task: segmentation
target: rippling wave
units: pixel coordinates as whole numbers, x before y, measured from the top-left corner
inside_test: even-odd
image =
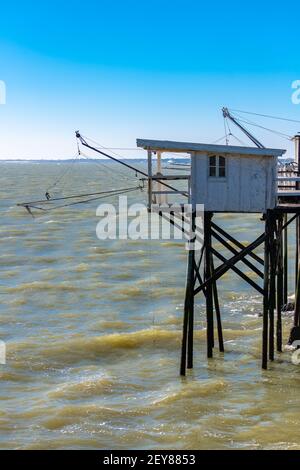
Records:
[[[164,241],[99,241],[96,237],[96,205],[68,208],[49,214],[40,214],[34,220],[15,203],[42,197],[46,189],[66,164],[1,164],[0,176],[2,223],[0,229],[0,287],[1,295],[0,338],[7,344],[7,365],[0,365],[1,394],[0,427],[0,447],[24,449],[70,449],[74,448],[216,449],[240,448],[263,449],[300,448],[298,433],[300,423],[299,368],[290,364],[290,353],[283,353],[267,372],[262,372],[260,366],[261,328],[261,298],[232,273],[228,273],[219,282],[221,309],[224,330],[225,354],[219,354],[216,341],[215,359],[206,360],[205,308],[202,296],[196,297],[195,314],[195,367],[184,379],[178,375],[179,367],[186,264],[186,252],[183,243]],[[111,188],[114,183],[96,165],[80,163],[64,184],[63,195],[88,186],[92,190]],[[244,242],[252,240],[262,231],[262,224],[256,216],[216,215],[217,221]],[[291,319],[287,314],[284,319],[284,337],[288,336]],[[139,192],[130,196],[130,202],[139,202],[146,196]]]

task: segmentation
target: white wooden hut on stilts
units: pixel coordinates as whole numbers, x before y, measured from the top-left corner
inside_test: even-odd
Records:
[[[191,159],[191,172],[188,178],[188,198],[195,213],[197,204],[204,204],[204,243],[200,252],[189,250],[183,326],[182,349],[180,373],[185,376],[186,368],[193,368],[194,314],[194,297],[203,292],[206,302],[207,342],[207,357],[212,358],[215,345],[215,328],[218,335],[219,348],[223,353],[224,349],[220,307],[217,289],[217,282],[227,271],[232,270],[263,296],[263,321],[262,368],[267,369],[268,359],[274,360],[275,338],[277,351],[282,351],[282,325],[281,312],[284,298],[283,294],[284,276],[282,251],[284,235],[288,226],[300,214],[300,205],[295,204],[295,197],[285,193],[283,200],[278,189],[277,161],[286,151],[278,149],[215,145],[206,144],[138,139],[136,145],[148,151],[148,191],[149,211],[154,201],[153,182],[155,178],[152,171],[153,165],[153,153],[173,152],[189,154]],[[264,229],[261,235],[246,246],[213,222],[213,213],[258,213],[258,220],[264,220]],[[256,276],[256,281],[237,266],[237,262],[243,262]],[[232,256],[228,260],[215,245],[215,241],[231,252]],[[264,259],[257,255],[255,249],[264,244]],[[295,214],[288,220],[283,217],[288,213]],[[160,181],[177,177],[166,177],[160,175]],[[168,195],[175,192],[167,190]],[[275,310],[277,315],[275,324]]]
[[[194,301],[197,294],[204,295],[206,306],[207,357],[212,359],[217,332],[219,351],[224,351],[221,311],[216,283],[230,270],[239,276],[263,297],[262,334],[262,367],[266,370],[269,360],[274,361],[275,348],[279,354],[282,350],[282,310],[288,299],[288,228],[292,222],[296,221],[295,272],[295,292],[294,324],[289,341],[300,338],[300,135],[295,136],[295,165],[278,165],[278,160],[286,151],[281,149],[266,148],[254,137],[224,107],[222,115],[235,123],[252,141],[257,147],[248,147],[141,139],[137,139],[137,147],[147,150],[147,172],[136,168],[127,161],[122,161],[92,144],[76,132],[78,143],[108,158],[141,175],[141,180],[147,184],[148,210],[157,212],[164,217],[160,206],[168,207],[175,202],[184,208],[184,203],[190,202],[192,215],[190,224],[192,235],[188,257],[180,372],[184,376],[187,368],[193,368],[194,320]],[[263,221],[264,225],[261,235],[246,245],[215,223],[213,217],[215,213],[230,213],[257,214],[258,221]],[[36,201],[20,204],[30,212],[34,210],[53,210],[55,201],[75,199],[70,205],[137,190],[141,187],[130,187],[118,190],[76,195],[43,201]],[[190,156],[191,165],[189,173],[165,174],[162,165],[162,154],[169,153]],[[203,220],[204,241],[200,246],[193,242],[197,239],[197,205],[204,205]],[[255,250],[264,246],[264,257],[260,256]],[[253,276],[242,270],[238,263],[243,263]],[[170,214],[169,221],[176,226],[175,214]],[[185,214],[181,211],[176,217],[184,221]],[[220,246],[225,248],[230,257],[220,250]],[[153,157],[156,153],[156,166]]]

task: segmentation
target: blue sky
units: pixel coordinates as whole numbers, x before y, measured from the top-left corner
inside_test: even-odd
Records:
[[[42,2],[30,1],[7,2],[1,5],[0,32],[0,79],[6,83],[6,105],[0,105],[0,158],[47,158],[72,157],[76,151],[74,131],[78,129],[107,147],[135,147],[136,137],[211,142],[225,134],[220,108],[224,105],[233,108],[300,119],[300,105],[291,104],[291,83],[300,78],[299,55],[299,16],[296,2],[283,2],[281,8],[273,2],[252,1],[250,5],[232,1],[224,2],[176,1],[84,1],[61,2],[47,0]],[[274,135],[249,127],[266,145],[292,149],[291,143]],[[300,125],[254,118],[256,122],[290,134],[300,131]],[[138,156],[137,151],[120,152],[127,156]],[[236,135],[247,142],[246,138],[236,131]]]

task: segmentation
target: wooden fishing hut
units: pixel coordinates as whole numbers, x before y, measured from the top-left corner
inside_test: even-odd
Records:
[[[157,195],[168,195],[176,193],[175,189],[158,187],[157,182],[162,182],[179,179],[187,181],[186,193],[181,189],[178,194],[187,196],[193,210],[192,225],[195,225],[197,204],[204,204],[203,228],[204,240],[201,250],[189,249],[184,314],[180,373],[185,376],[186,368],[193,368],[194,314],[194,300],[197,293],[204,295],[206,306],[207,357],[212,358],[215,345],[215,329],[218,337],[219,350],[224,353],[224,347],[220,306],[217,287],[217,281],[230,270],[235,273],[262,295],[263,303],[262,326],[262,368],[267,369],[268,360],[273,361],[275,349],[282,352],[282,306],[287,303],[288,288],[287,259],[287,229],[293,220],[297,219],[296,278],[299,285],[296,291],[294,326],[299,326],[300,298],[298,294],[300,289],[299,262],[299,249],[300,181],[298,166],[292,168],[278,167],[278,158],[286,152],[282,149],[262,148],[138,139],[137,146],[146,150],[148,155],[148,171],[147,182],[149,211],[157,201]],[[214,222],[213,217],[214,213],[254,213],[264,225],[261,235],[246,246]],[[191,161],[190,175],[162,175],[161,159],[164,152],[168,153],[189,154]],[[237,266],[240,261],[257,276],[255,280]],[[300,161],[300,136],[295,136],[296,156]],[[227,259],[215,244],[223,246],[232,256]],[[255,250],[264,246],[264,257],[259,256]],[[156,173],[154,169],[153,154],[156,154]]]

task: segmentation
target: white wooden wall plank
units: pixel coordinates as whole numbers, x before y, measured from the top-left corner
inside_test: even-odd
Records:
[[[266,158],[259,155],[255,156],[251,155],[226,155],[226,179],[209,178],[208,165],[208,156],[195,151],[192,155],[192,191],[194,204],[204,204],[207,211],[224,212],[264,212],[270,208],[274,208],[276,201],[276,195],[277,161],[276,157]]]

